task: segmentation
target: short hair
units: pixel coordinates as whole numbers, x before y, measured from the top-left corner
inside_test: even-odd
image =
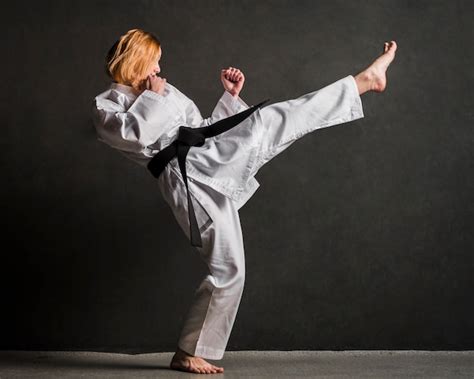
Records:
[[[140,82],[146,78],[147,72],[151,66],[158,58],[161,48],[161,44],[157,37],[153,34],[140,29],[131,29],[119,38],[111,47],[106,56],[105,70],[107,75],[117,82],[137,88]]]

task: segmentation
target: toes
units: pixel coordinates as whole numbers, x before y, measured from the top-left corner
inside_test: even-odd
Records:
[[[187,364],[181,363],[174,363],[174,362],[169,366],[173,369],[182,371],[187,372],[202,374],[212,373],[207,368],[194,366],[188,360]]]
[[[204,374],[209,374],[210,372],[209,368],[204,367],[202,366],[198,366],[200,367],[195,367],[196,372]]]
[[[394,51],[395,51],[397,47],[396,42],[392,40],[393,41],[385,42],[384,43],[384,53],[385,53],[391,50]]]

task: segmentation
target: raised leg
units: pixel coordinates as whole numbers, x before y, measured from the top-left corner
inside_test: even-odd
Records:
[[[352,121],[364,117],[360,95],[368,91],[383,92],[387,86],[386,71],[396,55],[397,45],[395,41],[384,42],[382,54],[378,57],[365,69],[355,76],[349,75],[319,90],[303,95],[298,98],[269,105],[260,110],[261,121],[263,125],[257,136],[260,145],[257,159],[252,171],[254,176],[263,165],[286,149],[294,142],[303,136],[315,130]]]
[[[256,174],[263,165],[285,150],[294,142],[305,135],[315,130],[355,120],[364,117],[361,99],[356,81],[352,75],[349,75],[325,87],[310,93],[305,94],[297,98],[272,104],[261,109],[260,113],[262,126],[259,137],[259,147],[258,158],[253,169],[252,175]]]

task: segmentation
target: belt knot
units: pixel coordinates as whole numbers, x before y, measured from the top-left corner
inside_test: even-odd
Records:
[[[180,126],[177,138],[177,141],[185,145],[190,146],[197,146],[199,147],[204,145],[206,139],[204,135],[198,131],[192,128],[184,126]]]

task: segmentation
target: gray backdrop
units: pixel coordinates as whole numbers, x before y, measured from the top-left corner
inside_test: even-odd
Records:
[[[327,85],[347,75],[356,75],[381,53],[384,40],[397,40],[398,54],[388,73],[388,88],[383,94],[363,94],[364,119],[320,130],[304,137],[261,169],[257,177],[262,186],[241,211],[247,266],[246,287],[227,350],[359,349],[473,349],[473,160],[473,3],[469,1],[114,1],[92,2],[16,2],[3,12],[6,20],[3,41],[1,113],[3,117],[2,158],[2,212],[3,216],[1,349],[83,350],[133,352],[173,351],[194,291],[207,271],[159,193],[157,182],[146,170],[97,140],[90,118],[91,100],[110,85],[103,71],[104,55],[115,40],[129,29],[137,27],[154,32],[163,43],[162,76],[196,102],[204,117],[208,117],[223,91],[219,76],[222,67],[239,67],[247,77],[241,96],[249,105],[270,97],[270,103],[293,98]]]

